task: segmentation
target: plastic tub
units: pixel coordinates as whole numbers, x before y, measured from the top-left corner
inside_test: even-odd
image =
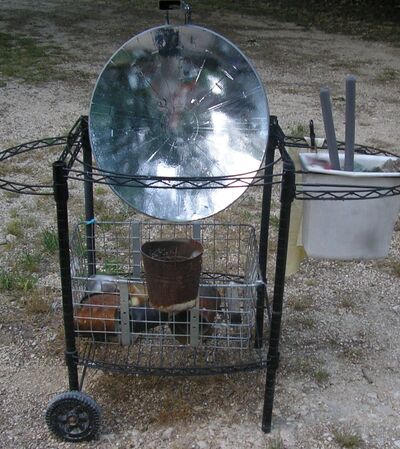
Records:
[[[329,157],[326,151],[317,153],[303,153],[299,155],[303,169],[307,171],[303,176],[304,189],[312,196],[315,190],[315,197],[320,196],[322,191],[341,192],[345,191],[349,192],[345,199],[304,200],[302,235],[302,243],[307,254],[312,257],[343,260],[350,259],[369,259],[386,257],[389,251],[393,229],[400,209],[400,196],[390,196],[371,199],[355,199],[359,197],[356,191],[374,191],[374,188],[390,188],[400,185],[400,172],[387,173],[383,172],[359,171],[350,172],[329,169],[328,165]],[[370,155],[356,155],[354,161],[356,167],[361,167],[366,170],[372,170],[383,165],[391,157]],[[344,155],[340,154],[340,161],[342,167]]]

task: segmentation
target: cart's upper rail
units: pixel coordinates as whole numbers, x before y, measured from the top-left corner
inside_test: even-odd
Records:
[[[275,149],[279,150],[279,156],[269,165],[264,162],[258,171],[213,177],[171,177],[149,176],[131,176],[100,169],[95,166],[86,164],[80,156],[85,136],[84,130],[87,126],[87,117],[82,116],[77,121],[67,136],[53,137],[32,141],[15,146],[0,152],[0,189],[20,194],[41,195],[53,195],[53,183],[23,182],[8,177],[3,174],[7,171],[1,167],[11,159],[35,151],[60,147],[60,154],[58,160],[65,164],[65,176],[70,179],[114,186],[142,188],[173,189],[209,189],[242,188],[262,186],[266,184],[281,184],[282,171],[273,170],[272,166],[282,162],[289,162],[285,169],[290,168],[293,164],[285,148],[311,149],[304,138],[285,136],[283,132],[270,134],[271,138],[275,140]],[[302,200],[323,200],[368,199],[400,195],[400,185],[392,187],[360,186],[355,186],[350,183],[339,190],[333,185],[328,183],[320,184],[317,196],[315,190],[316,185],[305,184],[296,180],[295,198]],[[391,152],[364,145],[356,145],[355,151],[360,154],[374,155],[397,156]],[[344,142],[338,142],[338,149],[344,151]],[[296,170],[295,174],[301,174],[305,172]]]

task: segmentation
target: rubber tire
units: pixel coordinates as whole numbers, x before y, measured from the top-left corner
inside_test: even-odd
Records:
[[[100,428],[100,424],[101,410],[97,403],[89,396],[79,391],[72,391],[70,392],[62,393],[58,395],[49,402],[46,412],[45,417],[46,422],[49,429],[55,436],[62,440],[72,442],[87,441],[96,437]]]

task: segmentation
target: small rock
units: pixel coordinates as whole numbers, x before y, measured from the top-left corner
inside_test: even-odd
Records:
[[[113,433],[110,433],[106,434],[100,435],[100,441],[105,441],[111,443],[114,439],[115,441],[116,435]]]
[[[8,234],[7,236],[6,234],[6,243],[10,244],[14,243],[17,239],[17,237],[16,236],[12,234]]]
[[[383,165],[372,170],[372,171],[383,172],[399,172],[400,170],[400,159],[388,159]]]
[[[57,300],[55,301],[53,301],[51,305],[51,308],[53,312],[57,312],[57,311],[61,310],[61,302]]]
[[[400,448],[400,440],[396,440],[395,442],[394,440],[394,445],[396,448]]]
[[[210,447],[210,445],[205,441],[198,441],[197,444],[198,448],[201,449],[209,449]]]
[[[168,428],[162,433],[161,438],[161,439],[165,441],[171,439],[174,430],[171,426],[170,428]]]

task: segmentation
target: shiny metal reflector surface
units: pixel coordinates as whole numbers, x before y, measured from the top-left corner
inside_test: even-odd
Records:
[[[266,95],[261,82],[253,67],[239,49],[225,38],[207,29],[193,25],[171,26],[167,25],[148,30],[132,38],[115,53],[100,74],[92,98],[89,121],[90,138],[97,165],[100,169],[130,176],[171,177],[215,177],[254,172],[260,167],[268,139],[269,115]],[[236,187],[213,189],[175,189],[145,188],[111,185],[117,195],[135,209],[147,215],[170,221],[189,221],[208,217],[226,208],[242,194],[246,188],[239,180]]]

